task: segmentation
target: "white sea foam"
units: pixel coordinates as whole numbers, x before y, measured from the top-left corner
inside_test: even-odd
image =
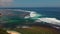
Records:
[[[29,13],[29,15],[24,17],[27,18],[33,18],[34,19],[40,16],[43,16],[34,11],[24,11]]]
[[[19,10],[14,10],[16,11],[25,12],[26,13],[30,13],[24,17],[26,18],[29,18],[32,17],[30,18],[35,17],[41,16],[41,15],[34,11],[30,11],[18,9]],[[31,17],[29,17],[29,16],[30,16]]]
[[[55,18],[39,18],[35,21],[38,22],[45,22],[53,24],[60,25],[60,20],[59,20]]]
[[[35,22],[47,22],[48,23],[60,25],[60,20],[59,20],[55,18],[51,18],[45,17],[46,18],[41,17],[43,18],[37,18],[44,15],[38,14],[38,13],[34,11],[29,11],[23,10],[19,10],[17,11],[23,12],[27,12],[28,14],[23,18],[26,18],[37,19]]]
[[[60,20],[59,20],[55,18],[47,18],[49,17],[42,18],[38,18],[39,16],[43,16],[37,13],[38,12],[31,11],[27,11],[25,12],[30,12],[30,17],[33,19],[38,19],[34,22],[45,22],[53,24],[60,25]],[[26,16],[26,18],[29,18],[29,16]]]

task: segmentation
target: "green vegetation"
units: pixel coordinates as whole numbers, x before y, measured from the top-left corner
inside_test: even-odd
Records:
[[[39,27],[34,27],[30,28],[27,28],[23,29],[25,28],[19,29],[15,29],[15,31],[17,31],[23,34],[58,34],[60,33],[56,30],[51,28]]]
[[[0,34],[9,34],[5,31],[7,30],[0,29]]]

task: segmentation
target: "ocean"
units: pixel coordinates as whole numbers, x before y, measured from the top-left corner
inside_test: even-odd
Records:
[[[37,21],[37,22],[41,22],[41,21],[53,24],[59,25],[60,27],[60,8],[58,7],[38,7],[34,8],[22,8],[23,10],[34,11],[38,13],[40,13],[38,14],[42,16],[40,16],[36,17],[38,15],[35,16],[38,20]]]
[[[29,7],[31,8],[19,8],[23,10],[34,11],[40,14],[42,14],[42,16],[47,17],[60,19],[60,8],[54,7],[39,7],[33,8]]]
[[[6,21],[8,21],[8,23],[12,23],[12,24],[15,23],[14,25],[17,23],[19,24],[20,23],[20,24],[24,24],[24,22],[26,22],[27,21],[28,22],[34,23],[34,22],[38,23],[37,22],[44,22],[45,23],[45,22],[51,24],[59,25],[60,26],[60,8],[59,7],[20,7],[20,8],[0,8],[0,13],[6,14],[6,15],[4,15],[4,18],[6,18],[7,20],[5,20],[4,22]],[[24,13],[28,13],[25,16]],[[8,16],[6,16],[7,14],[9,14]],[[24,19],[20,17],[24,17]],[[23,14],[24,16],[20,15]],[[1,10],[4,10],[4,11],[1,11]],[[28,19],[31,21],[28,21]],[[9,20],[8,18],[10,18]],[[4,20],[4,19],[1,19]],[[9,17],[7,18],[7,17]],[[33,21],[35,21],[33,22]],[[7,11],[7,12],[6,12]],[[28,14],[29,14],[29,15]],[[25,20],[26,19],[26,20]],[[25,20],[25,21],[24,21]],[[21,23],[20,22],[21,22]]]

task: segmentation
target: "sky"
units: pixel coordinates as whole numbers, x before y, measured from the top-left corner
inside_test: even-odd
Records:
[[[0,7],[60,7],[60,0],[0,0]]]

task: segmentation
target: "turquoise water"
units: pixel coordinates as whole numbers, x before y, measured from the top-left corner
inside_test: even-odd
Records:
[[[0,21],[1,21],[1,23],[5,23],[6,26],[9,27],[9,26],[16,26],[16,25],[26,25],[26,24],[33,24],[34,22],[47,22],[47,23],[57,24],[57,25],[60,25],[60,8],[53,8],[52,6],[51,8],[46,8],[46,7],[43,8],[43,7],[39,7],[39,8],[37,7],[34,8],[32,7],[30,8],[29,7],[27,8],[26,6],[25,8],[10,8],[10,10],[6,9],[5,10],[2,9],[2,12],[0,8],[0,13],[2,13],[4,15],[0,17]],[[18,11],[18,9],[20,10],[23,10],[24,12],[20,12],[20,11]],[[32,15],[31,12],[35,12]],[[25,16],[28,16],[26,19]],[[27,14],[25,15],[25,14]],[[31,16],[29,17],[29,16]],[[40,21],[39,21],[40,20]]]

